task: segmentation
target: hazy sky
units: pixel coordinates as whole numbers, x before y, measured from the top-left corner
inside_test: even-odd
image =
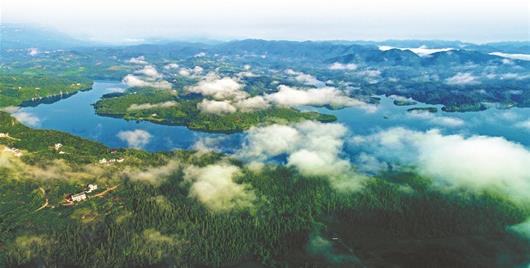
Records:
[[[176,39],[191,37],[201,37],[231,39],[240,38],[291,39],[295,40],[312,39],[346,39],[351,40],[368,39],[377,40],[394,38],[399,39],[455,39],[478,42],[504,40],[530,40],[530,5],[528,0],[369,0],[365,1],[353,0],[307,0],[303,1],[275,0],[190,0],[186,1],[154,0],[1,0],[1,23],[28,23],[53,27],[78,37],[87,37],[99,40],[115,41],[138,38],[161,37]]]

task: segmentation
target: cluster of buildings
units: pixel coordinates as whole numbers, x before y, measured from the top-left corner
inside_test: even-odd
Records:
[[[79,202],[83,201],[87,199],[87,194],[92,192],[98,189],[98,188],[97,184],[88,184],[87,186],[87,190],[83,191],[79,193],[74,194],[70,194],[65,197],[65,200],[70,203],[75,202]]]

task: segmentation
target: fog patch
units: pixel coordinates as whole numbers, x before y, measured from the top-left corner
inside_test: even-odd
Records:
[[[11,112],[11,115],[18,121],[27,126],[32,127],[36,127],[40,126],[41,121],[40,118],[35,115],[34,114],[23,111],[16,107],[12,107],[14,108],[9,108],[5,110]]]
[[[236,112],[237,110],[230,102],[226,101],[220,101],[203,99],[202,101],[197,104],[197,107],[201,112],[215,114],[228,114]]]
[[[181,166],[179,162],[175,160],[170,160],[167,164],[160,166],[144,168],[135,168],[127,167],[122,174],[132,181],[136,181],[149,183],[155,185],[159,185],[163,182],[169,177],[177,172]]]
[[[302,174],[306,176],[321,176],[328,177],[333,186],[339,190],[349,191],[359,189],[365,178],[356,173],[348,160],[342,158],[342,149],[347,130],[342,124],[333,123],[327,124],[311,121],[305,121],[300,123],[288,125],[278,125],[276,124],[264,127],[255,127],[247,131],[247,135],[242,148],[234,156],[248,163],[259,162],[266,162],[275,157],[286,156],[287,161],[286,165],[295,167]]]
[[[329,66],[330,71],[331,70],[343,70],[352,71],[357,69],[359,67],[355,64],[351,63],[347,64],[344,64],[337,62],[334,63]]]
[[[224,163],[219,163],[203,167],[193,166],[189,166],[184,169],[184,180],[191,184],[189,195],[198,200],[210,209],[217,211],[223,211],[233,209],[239,209],[251,207],[253,202],[256,198],[254,192],[251,190],[249,185],[236,183],[234,180],[236,177],[241,175],[241,170],[236,166]]]
[[[439,130],[432,130],[424,132],[410,130],[403,128],[393,128],[367,136],[358,136],[351,139],[350,144],[370,155],[393,166],[414,166],[421,175],[433,179],[436,187],[447,189],[463,189],[477,191],[492,190],[503,194],[514,200],[530,201],[530,152],[526,148],[519,144],[511,142],[501,137],[477,136],[465,137],[461,135],[442,135]]]
[[[235,79],[228,77],[221,78],[214,74],[210,74],[194,86],[188,87],[185,91],[192,93],[197,93],[206,96],[214,98],[216,100],[239,99],[243,99],[247,97],[249,93],[242,91],[243,85]]]
[[[464,73],[460,72],[455,75],[446,79],[446,84],[451,85],[475,85],[480,83],[475,76],[470,73]]]
[[[153,103],[155,104],[150,103],[138,104],[131,104],[127,109],[127,111],[132,111],[145,110],[159,108],[169,108],[177,106],[177,102],[173,101],[165,101],[167,102],[157,103]]]
[[[301,72],[295,71],[292,69],[288,69],[284,72],[287,74],[293,76],[296,81],[305,85],[313,86],[317,87],[321,87],[325,86],[325,83],[319,80],[315,77],[309,74],[308,74]]]
[[[133,57],[128,60],[128,63],[132,64],[141,65],[148,64],[148,62],[146,61],[144,56],[141,56],[137,57]]]
[[[424,120],[428,121],[433,124],[446,127],[459,127],[464,125],[465,121],[459,118],[453,117],[443,116],[439,116],[427,111],[423,111],[415,110],[414,111],[408,112],[407,116],[412,118]]]
[[[266,95],[265,99],[274,104],[282,106],[301,106],[305,105],[320,106],[329,106],[333,108],[354,107],[358,107],[370,112],[376,111],[376,107],[356,99],[347,96],[341,91],[333,87],[312,88],[308,89],[295,88],[283,85],[280,85],[277,92]]]

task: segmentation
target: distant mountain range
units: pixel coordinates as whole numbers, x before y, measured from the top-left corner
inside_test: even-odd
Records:
[[[303,42],[291,41],[269,41],[254,39],[226,42],[216,41],[201,42],[200,48],[212,48],[217,51],[238,53],[242,51],[252,52],[258,54],[265,53],[280,56],[287,54],[291,57],[320,57],[324,55],[344,55],[354,51],[358,52],[363,49],[374,50],[381,46],[400,48],[417,48],[424,47],[432,49],[441,49],[446,48],[472,50],[486,53],[497,52],[530,54],[530,41],[501,42],[481,44],[475,44],[458,41],[434,40],[396,40],[374,41],[307,41]],[[0,24],[0,45],[1,49],[18,48],[34,48],[51,49],[110,45],[86,40],[75,39],[64,33],[46,28],[14,24]],[[158,39],[153,39],[144,42],[152,45],[173,46],[179,47],[186,46],[197,48],[199,43],[184,41],[172,41],[171,36]],[[398,54],[395,50],[385,54]],[[400,57],[408,57],[404,54]]]

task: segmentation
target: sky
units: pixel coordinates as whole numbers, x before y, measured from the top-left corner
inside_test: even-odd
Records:
[[[256,0],[190,0],[186,1],[154,0],[0,0],[2,23],[19,23],[50,27],[67,33],[75,37],[89,38],[96,41],[127,41],[150,38],[181,39],[193,38],[232,39],[252,38],[298,40],[374,40],[397,39],[437,39],[479,42],[510,40],[530,40],[530,2],[526,0],[386,0],[353,1],[343,0]]]

